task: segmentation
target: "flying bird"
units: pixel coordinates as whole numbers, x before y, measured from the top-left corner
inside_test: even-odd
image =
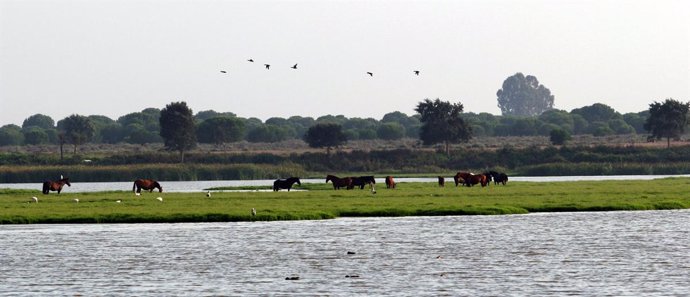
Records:
[[[416,70],[412,71],[414,72],[414,74],[418,76],[420,72],[421,71]]]
[[[265,68],[268,69],[270,68],[270,64],[264,64]]]
[[[373,73],[371,72],[367,72],[367,74],[371,76],[372,77],[373,77]]]
[[[295,64],[290,68],[295,69],[297,69],[297,65],[299,64]]]
[[[246,60],[249,62],[254,62],[254,60],[250,58],[251,59]]]
[[[221,70],[220,72],[225,74],[226,73],[228,72],[224,70]]]

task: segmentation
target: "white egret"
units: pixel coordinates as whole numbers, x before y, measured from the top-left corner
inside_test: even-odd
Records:
[[[161,197],[157,197],[156,199],[161,202],[163,202],[163,198]]]

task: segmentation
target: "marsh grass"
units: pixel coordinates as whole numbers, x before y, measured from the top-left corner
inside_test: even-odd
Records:
[[[128,192],[72,193],[68,190],[59,195],[42,195],[39,191],[17,190],[0,190],[0,224],[64,223],[149,223],[257,221],[330,219],[340,217],[377,217],[520,214],[538,212],[644,210],[690,208],[690,178],[670,178],[647,181],[589,181],[567,182],[511,182],[506,186],[474,187],[470,188],[449,186],[441,188],[434,183],[399,183],[395,190],[379,186],[375,195],[368,190],[333,190],[330,184],[306,184],[296,188],[310,190],[298,192],[215,192],[210,199],[203,193],[143,193],[140,197]],[[32,195],[40,198],[38,203],[30,203]],[[257,216],[251,216],[251,208],[257,209]],[[159,196],[164,198],[163,203],[155,199]],[[74,203],[73,198],[79,198],[79,203]]]

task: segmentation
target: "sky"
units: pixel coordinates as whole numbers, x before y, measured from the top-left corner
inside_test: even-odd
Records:
[[[602,102],[623,113],[647,110],[650,103],[671,98],[686,102],[690,100],[690,0],[614,1],[610,0],[368,1],[182,1],[86,0],[74,1],[0,0],[0,125],[17,124],[36,112],[47,115],[57,121],[73,114],[117,117],[151,107],[162,108],[172,102],[185,101],[194,112],[212,110],[265,120],[272,117],[339,115],[379,119],[388,112],[400,111],[412,116],[415,106],[426,98],[463,103],[466,112],[500,114],[496,94],[505,79],[519,72],[536,77],[555,97],[555,108],[568,110]]]

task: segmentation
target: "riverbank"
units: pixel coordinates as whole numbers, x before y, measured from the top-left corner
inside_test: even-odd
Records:
[[[368,190],[333,190],[330,184],[303,184],[302,188],[310,191],[290,192],[213,192],[209,198],[203,193],[142,193],[141,197],[126,191],[86,193],[41,194],[39,190],[0,190],[0,224],[72,223],[166,223],[297,220],[331,219],[339,217],[422,216],[519,214],[539,212],[641,210],[674,209],[690,209],[690,197],[687,193],[690,183],[690,178],[668,178],[656,180],[634,181],[525,182],[511,182],[506,186],[494,185],[484,188],[477,186],[470,188],[449,186],[442,188],[432,183],[399,183],[396,189],[386,189],[380,186],[374,194]],[[252,208],[256,209],[256,216],[251,215]],[[38,198],[38,202],[32,202],[34,196]]]

